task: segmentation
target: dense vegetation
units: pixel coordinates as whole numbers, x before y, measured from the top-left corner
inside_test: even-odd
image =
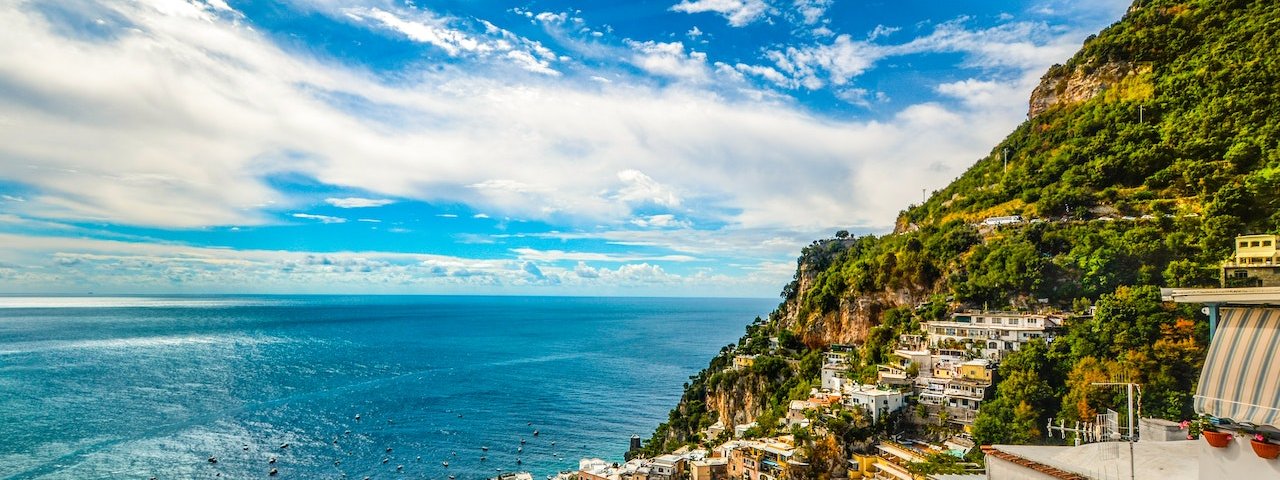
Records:
[[[1046,73],[1046,83],[1102,70],[1128,72],[1086,101],[1056,105],[1023,123],[986,157],[922,204],[901,212],[894,234],[853,238],[842,232],[832,239],[814,242],[800,254],[796,279],[783,289],[784,304],[769,319],[754,323],[736,349],[728,346],[706,371],[693,378],[680,405],[646,447],[656,451],[698,439],[697,430],[716,421],[701,403],[710,391],[725,391],[727,384],[747,381],[765,390],[764,419],[776,418],[780,409],[816,376],[812,349],[824,348],[813,332],[830,326],[823,321],[857,298],[880,303],[869,311],[870,331],[854,355],[851,375],[873,379],[875,365],[886,360],[900,334],[918,332],[920,322],[940,318],[958,306],[998,309],[1057,308],[1081,313],[1094,306],[1097,315],[1076,317],[1053,341],[1033,344],[1000,363],[996,393],[983,406],[973,430],[978,443],[1041,443],[1047,418],[1088,419],[1101,408],[1121,405],[1123,392],[1091,386],[1092,382],[1124,380],[1143,384],[1142,414],[1173,419],[1187,418],[1208,335],[1204,319],[1194,309],[1161,303],[1157,287],[1218,286],[1218,264],[1229,254],[1234,235],[1280,231],[1280,54],[1280,4],[1269,0],[1138,0],[1124,19],[1087,40],[1078,55]],[[748,372],[724,373],[733,353],[760,352],[769,335],[792,336],[783,354],[800,362],[764,361]],[[985,217],[1019,214],[1030,222],[1000,227],[979,227]],[[881,431],[862,422],[843,442]],[[922,303],[908,305],[897,299],[905,292]]]

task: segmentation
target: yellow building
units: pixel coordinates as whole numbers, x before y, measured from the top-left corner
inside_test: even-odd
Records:
[[[1280,252],[1277,248],[1280,244],[1280,235],[1247,235],[1235,237],[1235,254],[1223,263],[1221,274],[1222,287],[1231,287],[1280,286]]]
[[[958,368],[958,373],[961,378],[978,382],[984,382],[988,384],[992,382],[992,369],[990,361],[983,359],[978,359],[965,362],[960,364]]]

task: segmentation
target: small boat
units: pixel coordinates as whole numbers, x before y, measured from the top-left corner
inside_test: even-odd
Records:
[[[539,434],[539,430],[534,430],[533,433],[534,436],[538,436]]]
[[[482,462],[487,460],[487,457],[483,456],[481,458],[480,456],[480,461],[482,461]]]
[[[401,463],[400,465],[397,465],[397,471],[402,471],[404,467]]]
[[[269,476],[275,476],[278,474],[278,470],[276,468],[272,468],[269,472]]]
[[[481,447],[482,451],[486,451],[490,448],[487,446],[483,446]]]
[[[526,440],[522,438],[521,437],[520,442],[521,444],[525,444],[526,442]]]
[[[216,464],[218,461],[216,457],[211,456],[211,457],[208,458],[208,463],[212,464]]]
[[[456,478],[455,475],[449,475],[448,477],[450,480],[454,480]]]
[[[522,464],[522,460],[519,458],[518,457],[516,462],[518,466],[519,465]]]
[[[523,447],[518,447],[517,452],[519,453],[523,451]]]
[[[391,453],[393,449],[391,447],[387,447],[385,451],[388,453]]]
[[[273,456],[274,457],[270,457],[268,463],[271,464],[275,464],[277,460],[277,458]]]
[[[288,443],[284,443],[279,447],[282,449],[288,448],[290,444]]]
[[[442,465],[447,468],[449,466],[449,462],[448,461],[444,461],[443,460]]]
[[[361,415],[360,414],[356,414],[354,417],[355,420],[358,421],[361,419]]]

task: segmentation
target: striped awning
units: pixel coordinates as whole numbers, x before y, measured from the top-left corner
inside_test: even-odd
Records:
[[[1220,320],[1203,367],[1195,399],[1195,411],[1220,418],[1226,418],[1238,423],[1280,426],[1280,309],[1262,307],[1252,308],[1223,307],[1220,311]]]

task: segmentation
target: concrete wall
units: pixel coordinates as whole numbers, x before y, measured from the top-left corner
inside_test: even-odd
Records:
[[[1235,437],[1233,443],[1225,448],[1214,448],[1203,440],[1199,440],[1200,445],[1199,456],[1199,479],[1204,480],[1229,479],[1280,479],[1280,459],[1268,460],[1257,457],[1253,451],[1248,438],[1244,437]]]
[[[1186,439],[1187,431],[1181,429],[1179,423],[1161,419],[1149,418],[1143,418],[1139,420],[1139,439],[1142,441],[1177,441]]]

